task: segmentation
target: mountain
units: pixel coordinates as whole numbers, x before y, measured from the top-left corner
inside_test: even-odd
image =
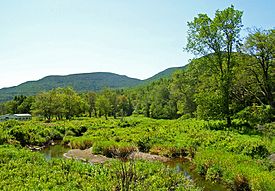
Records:
[[[160,72],[153,76],[149,78],[144,80],[145,84],[147,82],[150,82],[161,79],[162,78],[167,78],[172,77],[172,74],[177,70],[182,70],[187,66],[183,66],[181,67],[173,67],[166,69],[165,70]]]
[[[24,95],[28,96],[36,94],[43,91],[47,91],[59,87],[66,87],[70,86],[77,91],[98,91],[106,87],[114,89],[123,88],[127,88],[132,87],[153,81],[162,78],[170,77],[177,69],[181,69],[185,67],[172,67],[174,68],[169,68],[145,80],[142,80],[112,73],[104,72],[86,73],[78,74],[74,74],[62,76],[56,75],[52,76],[48,76],[36,81],[29,81],[13,87],[5,88],[0,89],[0,102],[5,102],[3,101],[11,100],[14,96],[19,95]]]
[[[48,76],[36,81],[29,81],[13,87],[0,89],[0,102],[12,99],[16,95],[24,95],[28,96],[37,94],[38,92],[47,91],[59,87],[66,87],[70,86],[77,91],[97,91],[102,89],[105,87],[114,88],[123,88],[132,87],[142,83],[142,80],[137,79],[128,77],[124,75],[120,75],[112,73],[102,72],[98,72],[94,73],[75,74],[63,76]]]

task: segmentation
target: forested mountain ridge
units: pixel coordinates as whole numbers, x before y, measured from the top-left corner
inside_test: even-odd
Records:
[[[132,87],[153,81],[162,78],[169,77],[178,69],[185,68],[183,67],[172,67],[174,68],[169,68],[147,79],[143,80],[127,77],[129,76],[114,74],[116,73],[103,72],[85,73],[65,75],[64,76],[58,75],[54,75],[48,76],[36,81],[31,81],[25,82],[17,86],[5,88],[0,89],[0,102],[11,100],[14,96],[19,95],[23,95],[27,96],[34,95],[40,92],[50,90],[54,88],[61,87],[71,87],[77,91],[98,91],[104,88],[108,88],[115,89]]]
[[[172,67],[164,70],[151,77],[144,80],[146,82],[150,82],[161,79],[162,78],[167,78],[172,77],[172,75],[175,71],[179,70],[183,70],[186,66],[187,65],[180,67]]]
[[[48,76],[36,81],[29,81],[13,87],[8,88],[4,88],[0,90],[0,101],[8,100],[12,98],[16,95],[34,95],[39,92],[46,91],[59,87],[67,87],[69,86],[73,88],[77,91],[97,91],[103,89],[104,87],[115,88],[120,88],[131,87],[140,84],[142,81],[138,79],[132,78],[122,75],[112,73],[104,72],[97,72],[95,73],[90,73],[74,74],[63,76],[56,75]]]

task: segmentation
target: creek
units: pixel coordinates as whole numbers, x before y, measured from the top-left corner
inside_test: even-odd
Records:
[[[71,149],[68,147],[66,147],[60,144],[54,144],[56,145],[51,145],[44,148],[39,151],[41,153],[45,156],[46,160],[51,160],[53,158],[66,158],[63,156],[65,152],[66,153]]]
[[[192,164],[188,159],[184,158],[175,158],[177,159],[173,159],[168,162],[164,163],[171,167],[176,169],[175,170],[179,173],[183,173],[186,178],[190,179],[195,182],[195,183],[198,187],[205,188],[202,190],[209,191],[225,191],[230,190],[221,184],[216,182],[212,182],[208,180],[206,180],[192,169]]]
[[[229,190],[223,185],[218,183],[214,183],[210,181],[206,180],[195,172],[194,170],[191,170],[192,165],[190,161],[184,158],[177,158],[169,161],[170,162],[165,162],[169,167],[174,168],[179,173],[183,173],[185,177],[194,181],[197,186],[204,188],[205,191],[224,191]],[[57,144],[46,147],[39,151],[39,152],[43,154],[47,160],[49,160],[53,158],[65,158],[63,155],[69,151],[71,149],[68,147],[64,147],[63,145]]]

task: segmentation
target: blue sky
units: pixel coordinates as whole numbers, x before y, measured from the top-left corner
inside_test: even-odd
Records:
[[[243,20],[244,28],[256,26],[266,29],[274,28],[275,0],[238,0],[234,1],[230,0],[140,0],[0,0],[0,77],[0,88],[17,85],[26,81],[37,80],[48,75],[63,75],[75,73],[104,72],[112,72],[140,79],[145,79],[169,67],[182,66],[188,63],[189,59],[193,58],[193,55],[183,52],[183,48],[186,44],[187,23],[200,13],[206,13],[212,18],[217,9],[221,10],[233,4],[236,9],[244,11]]]

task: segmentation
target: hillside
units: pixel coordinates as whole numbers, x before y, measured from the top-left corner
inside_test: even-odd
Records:
[[[142,80],[112,73],[104,72],[86,73],[78,74],[74,74],[62,76],[54,75],[56,76],[48,76],[36,81],[31,81],[25,82],[17,86],[6,88],[0,89],[0,103],[12,99],[16,95],[24,95],[28,96],[36,94],[43,91],[47,91],[59,87],[66,87],[70,86],[77,91],[98,91],[106,87],[115,89],[118,88],[124,88],[133,87],[141,84],[148,83],[155,80],[166,77],[170,77],[175,70],[180,69],[185,67],[172,67],[174,68],[169,68],[145,80]]]
[[[32,81],[26,82],[14,87],[0,89],[0,102],[5,101],[11,99],[16,95],[27,95],[25,96],[33,95],[37,93],[43,91],[47,91],[59,87],[66,87],[70,86],[77,91],[97,91],[103,89],[104,87],[115,88],[122,88],[135,86],[141,83],[142,81],[138,79],[127,77],[127,76],[104,72],[98,72],[94,73],[76,74],[62,76],[48,76],[41,79],[37,81]]]
[[[173,67],[166,69],[165,70],[160,72],[153,76],[149,78],[144,80],[145,84],[146,82],[150,82],[163,78],[167,78],[171,77],[173,73],[177,70],[181,70],[185,68],[187,65],[180,67]]]

